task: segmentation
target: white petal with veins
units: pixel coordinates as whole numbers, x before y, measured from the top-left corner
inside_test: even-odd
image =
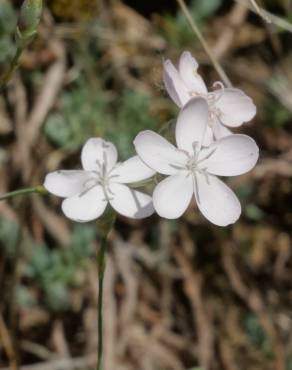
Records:
[[[241,213],[241,206],[238,199],[231,189],[215,176],[210,175],[206,176],[197,172],[196,177],[197,190],[195,192],[198,207],[204,216],[211,222],[219,226],[226,226],[237,221]]]
[[[112,183],[110,186],[110,196],[109,201],[112,207],[119,213],[127,217],[130,217],[135,219],[139,219],[143,218],[148,217],[154,213],[154,210],[152,202],[152,198],[148,195],[144,193],[131,189],[125,185]]]
[[[100,138],[89,138],[85,144],[82,149],[81,156],[81,160],[84,170],[91,171],[99,171],[97,172],[103,171],[107,172],[111,170],[117,161],[117,151],[115,146],[111,143],[104,140]]]
[[[156,187],[153,194],[153,201],[154,207],[157,213],[162,217],[169,219],[175,219],[181,216],[186,210],[190,202],[193,195],[193,179],[191,174],[186,171],[180,171],[179,173],[168,177],[160,182]]]
[[[223,93],[220,99],[216,103],[216,107],[221,111],[220,118],[219,118],[222,123],[230,127],[239,127],[242,123],[247,122],[253,119],[256,113],[256,107],[253,102],[251,98],[246,95],[243,91],[233,88],[225,88]]]
[[[180,149],[187,151],[190,155],[194,155],[194,143],[196,143],[200,146],[202,143],[206,132],[208,121],[208,105],[205,99],[201,98],[193,98],[184,106],[180,112],[177,120],[175,133],[177,145]]]
[[[117,167],[113,169],[111,173],[111,177],[113,177],[113,182],[126,183],[132,183],[142,181],[151,177],[155,174],[155,171],[148,166],[137,156],[133,156],[124,162],[117,165]]]
[[[218,122],[214,122],[214,124],[212,127],[214,136],[216,140],[218,140],[224,137],[229,136],[234,134],[226,127],[218,121],[216,120]]]
[[[101,216],[105,209],[108,202],[105,197],[104,191],[101,186],[95,186],[87,191],[83,193],[75,195],[66,199],[62,203],[62,209],[65,215],[69,218],[75,221],[80,222],[86,222],[91,221]]]
[[[190,98],[190,96],[187,88],[181,78],[179,73],[170,60],[166,60],[163,64],[163,78],[165,87],[169,95],[176,104],[181,108]]]
[[[205,84],[202,78],[197,72],[199,65],[195,58],[193,57],[192,56],[190,52],[186,51],[184,51],[181,56],[180,58],[179,65],[179,72],[181,77],[185,84],[189,89],[191,91],[198,94],[207,94],[207,89]]]
[[[205,169],[209,173],[221,176],[232,176],[244,174],[254,167],[259,157],[259,148],[253,139],[246,135],[237,134],[228,136],[217,141],[212,144],[207,148],[202,150],[199,155],[200,167]],[[206,159],[202,161],[203,158],[207,158]]]
[[[139,133],[136,137],[134,141],[135,148],[139,156],[149,167],[162,174],[170,175],[178,172],[179,169],[183,168],[186,164],[188,159],[187,154],[179,150],[165,139],[153,131],[147,130]]]
[[[64,197],[69,197],[79,193],[84,190],[84,185],[89,178],[91,177],[91,173],[86,171],[80,170],[64,170],[60,171],[57,171],[47,174],[43,186],[51,193],[57,196]]]

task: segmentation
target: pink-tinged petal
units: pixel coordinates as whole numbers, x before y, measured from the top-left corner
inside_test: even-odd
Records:
[[[90,177],[91,173],[81,170],[62,170],[56,171],[48,174],[45,179],[44,186],[46,190],[53,194],[57,196],[64,197],[70,197],[81,192],[84,188],[84,184]]]
[[[182,108],[178,116],[175,133],[178,148],[186,151],[193,156],[194,152],[194,145],[201,145],[203,141],[206,132],[208,121],[208,105],[205,99],[201,98],[193,98]]]
[[[194,189],[193,186],[193,179],[191,175],[186,171],[180,171],[180,172],[165,179],[158,184],[154,190],[153,197],[153,201],[154,207],[157,213],[162,217],[169,219],[175,219],[180,217],[186,210],[192,198]]]
[[[253,102],[251,98],[249,97],[239,89],[229,88],[225,88],[223,93],[216,103],[216,107],[221,111],[220,119],[223,124],[232,127],[237,127],[244,123],[249,121],[253,119],[256,113],[256,107]],[[219,95],[222,92],[218,92]]]
[[[234,134],[228,128],[223,125],[218,121],[212,126],[213,133],[216,140],[218,140],[224,137],[229,136]]]
[[[102,215],[107,205],[108,201],[106,200],[104,192],[101,186],[95,186],[89,190],[66,199],[62,203],[62,209],[65,215],[70,219],[77,222],[88,222],[96,219]]]
[[[142,160],[147,165],[154,170],[162,174],[169,175],[176,173],[187,164],[188,158],[187,154],[179,150],[165,139],[161,136],[154,132],[149,130],[147,130],[142,132],[137,135],[134,141],[135,148],[139,156]]]
[[[259,148],[253,139],[246,135],[234,134],[223,138],[213,143],[207,148],[202,150],[199,155],[200,167],[213,174],[221,176],[231,176],[240,175],[249,171],[255,166],[259,156]]]
[[[210,175],[206,175],[196,172],[196,176],[195,187],[196,185],[195,195],[199,210],[212,223],[219,226],[226,226],[235,223],[238,219],[241,213],[241,206],[238,199],[231,189],[215,176]]]
[[[169,95],[174,102],[180,107],[182,107],[190,98],[190,94],[189,96],[188,90],[181,78],[177,70],[174,66],[170,60],[166,60],[163,64],[163,79],[165,87]]]
[[[100,138],[89,138],[85,144],[82,149],[81,156],[81,160],[84,170],[91,171],[105,171],[107,172],[111,170],[117,162],[117,156],[118,158],[116,147],[111,143],[104,140]]]
[[[123,183],[132,183],[142,181],[151,177],[155,174],[155,171],[149,167],[137,156],[133,156],[124,162],[119,164],[114,168],[110,174],[114,182]]]
[[[195,58],[193,57],[192,56],[190,52],[186,51],[184,52],[183,52],[180,58],[179,65],[179,72],[181,77],[183,81],[189,89],[191,91],[198,94],[207,94],[207,89],[205,84],[202,78],[197,72],[199,65]]]
[[[112,183],[110,186],[110,196],[109,201],[111,205],[119,214],[132,218],[136,219],[140,219],[148,217],[154,213],[154,210],[152,201],[152,197],[144,193],[131,189],[125,185]]]

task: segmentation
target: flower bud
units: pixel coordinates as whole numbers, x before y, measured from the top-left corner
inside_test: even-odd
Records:
[[[24,46],[30,42],[35,35],[37,28],[39,24],[42,12],[43,4],[43,0],[24,0],[20,10],[20,13],[16,35],[17,42],[20,46]]]

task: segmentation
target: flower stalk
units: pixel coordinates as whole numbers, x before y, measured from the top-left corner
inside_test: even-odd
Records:
[[[97,314],[98,318],[98,337],[97,360],[97,370],[102,370],[103,348],[103,288],[104,274],[106,266],[106,255],[108,244],[108,238],[114,224],[116,216],[115,212],[109,207],[102,218],[97,221],[97,229],[100,236],[100,247],[97,254],[98,282],[99,289],[98,290],[98,310]]]
[[[37,32],[37,28],[40,21],[43,8],[43,0],[24,0],[20,10],[20,14],[17,27],[15,34],[15,39],[17,48],[15,55],[12,60],[8,69],[5,73],[0,80],[0,93],[2,92],[7,84],[11,78],[13,74],[18,67],[20,58],[25,48],[31,43]]]
[[[42,194],[46,194],[48,193],[46,189],[42,186],[41,185],[39,186],[27,188],[22,189],[6,193],[0,195],[0,201],[1,201],[13,198],[21,195],[25,195],[35,193]]]

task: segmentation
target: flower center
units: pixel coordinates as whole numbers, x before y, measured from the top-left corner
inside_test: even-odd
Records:
[[[217,149],[216,146],[213,150],[207,151],[205,156],[202,156],[199,160],[199,155],[201,152],[201,147],[199,143],[194,141],[193,145],[193,149],[194,155],[190,156],[185,168],[188,171],[192,174],[195,174],[195,172],[199,172],[207,175],[207,168],[204,168],[202,165],[203,162],[208,159],[214,154]]]
[[[96,160],[97,168],[97,170],[91,171],[91,176],[83,183],[84,190],[81,194],[81,196],[85,194],[89,191],[96,186],[101,186],[104,193],[105,199],[106,200],[108,201],[112,199],[113,193],[110,188],[110,183],[112,179],[116,177],[116,175],[111,175],[111,171],[112,172],[114,168],[116,168],[118,164],[115,166],[109,171],[108,172],[107,165],[108,163],[106,153],[103,153],[103,159],[102,161],[98,160]]]
[[[225,91],[225,87],[221,81],[216,81],[213,85],[213,87],[218,88],[214,91],[206,94],[200,94],[193,90],[189,92],[190,97],[200,97],[206,99],[209,106],[209,115],[208,126],[212,128],[216,122],[220,117],[221,113],[220,109],[216,107],[216,103],[220,100],[223,95]]]

